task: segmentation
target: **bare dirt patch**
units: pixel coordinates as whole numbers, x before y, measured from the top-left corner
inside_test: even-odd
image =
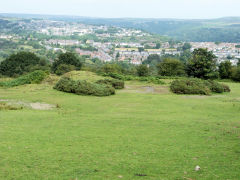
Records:
[[[35,102],[35,103],[19,101],[10,100],[0,99],[0,102],[4,102],[8,105],[25,107],[26,108],[30,108],[36,110],[51,110],[57,107],[56,106],[56,105],[49,104],[45,103]]]
[[[126,92],[139,93],[143,93],[158,94],[165,94],[169,93],[169,88],[165,86],[149,86],[133,85],[126,85],[124,90],[121,91]]]

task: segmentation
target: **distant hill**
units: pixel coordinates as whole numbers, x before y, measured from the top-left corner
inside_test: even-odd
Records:
[[[102,25],[118,26],[122,27],[133,28],[139,29],[147,31],[151,33],[157,33],[157,34],[169,36],[176,39],[186,41],[199,41],[228,42],[240,42],[240,17],[228,17],[216,19],[196,20],[172,19],[146,19],[124,18],[109,19],[105,18],[95,18],[72,16],[65,16],[43,15],[15,14],[0,14],[2,16],[24,18],[32,18],[45,19],[65,21],[74,22],[80,22],[89,24]]]

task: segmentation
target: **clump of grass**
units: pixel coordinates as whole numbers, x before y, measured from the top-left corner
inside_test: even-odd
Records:
[[[28,74],[21,76],[20,77],[13,80],[8,81],[0,82],[0,86],[5,87],[12,87],[28,84],[38,84],[42,82],[47,76],[46,72],[39,70],[32,72]]]
[[[9,105],[6,103],[0,103],[0,111],[3,110],[19,110],[24,108],[22,107],[18,107],[10,105]]]

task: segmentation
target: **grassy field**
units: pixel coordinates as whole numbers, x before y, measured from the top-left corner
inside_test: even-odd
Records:
[[[49,103],[58,107],[51,110],[37,110],[26,108],[10,111],[4,110],[0,111],[0,179],[7,180],[41,180],[45,179],[54,180],[103,180],[107,179],[111,180],[118,179],[134,180],[143,179],[166,180],[182,179],[191,180],[211,180],[215,179],[228,180],[236,180],[240,178],[240,84],[228,82],[233,92],[220,95],[206,96],[195,96],[175,95],[169,92],[167,86],[154,86],[155,90],[151,90],[151,85],[138,82],[127,82],[126,90],[117,91],[116,95],[108,97],[90,97],[64,93],[53,90],[51,85],[44,83],[40,85],[26,85],[8,89],[0,88],[0,100]],[[200,171],[194,170],[197,165],[201,167]]]

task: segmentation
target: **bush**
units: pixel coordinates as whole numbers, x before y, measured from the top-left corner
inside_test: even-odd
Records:
[[[27,74],[16,79],[10,81],[0,82],[0,86],[7,87],[11,87],[27,84],[38,84],[42,82],[47,76],[47,75],[44,71],[38,70],[36,71],[35,71],[31,73]]]
[[[75,81],[71,79],[68,77],[62,77],[57,83],[54,87],[54,89],[57,89],[55,90],[71,93],[75,93]]]
[[[82,80],[75,81],[67,77],[62,77],[54,87],[54,89],[65,92],[78,94],[79,95],[83,95],[102,96],[107,96],[115,94],[115,89],[112,87],[111,86],[94,83],[90,83],[86,81],[82,81]]]
[[[199,82],[201,81],[192,80],[188,79],[190,80],[176,80],[172,82],[170,88],[173,93],[180,94],[197,94],[206,95],[210,95],[211,90],[202,83]]]
[[[100,80],[95,83],[100,84],[102,84],[109,85],[116,89],[124,89],[124,81],[115,79],[103,79],[105,80]]]
[[[224,92],[224,88],[223,88],[222,84],[216,82],[211,80],[207,80],[209,81],[203,81],[204,83],[212,92],[217,93],[223,93]]]
[[[231,91],[230,87],[225,84],[222,84],[224,91],[225,92],[231,92]]]
[[[115,89],[113,87],[105,85],[103,85],[95,83],[90,83],[86,81],[76,81],[75,84],[75,93],[81,95],[85,95],[102,96],[109,96],[115,94]]]
[[[179,94],[195,94],[210,95],[211,92],[216,93],[230,92],[230,88],[227,85],[218,83],[214,81],[208,80],[209,81],[197,79],[183,79],[181,80],[176,80],[172,82],[170,88],[172,92]]]

